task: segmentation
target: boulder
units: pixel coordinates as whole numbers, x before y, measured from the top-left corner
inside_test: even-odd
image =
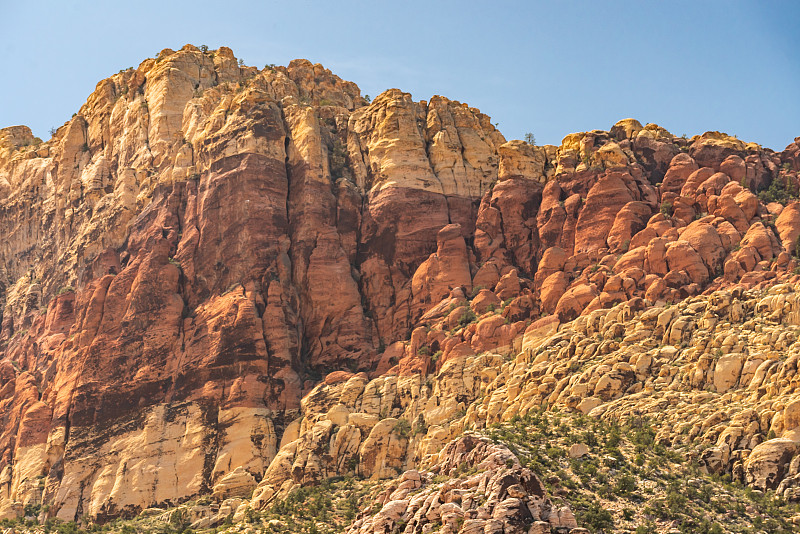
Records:
[[[693,249],[699,253],[704,263],[711,273],[722,272],[722,266],[726,253],[721,239],[715,227],[708,223],[700,220],[693,222],[687,226],[681,234],[680,239],[689,243]]]
[[[608,237],[617,215],[626,204],[634,199],[626,184],[626,180],[630,176],[622,173],[607,173],[592,186],[586,198],[586,202],[579,215],[575,232],[575,252],[590,252],[606,247]]]
[[[557,271],[546,278],[541,288],[540,295],[542,310],[547,313],[554,313],[559,302],[565,294],[569,283],[567,276],[563,271]]]
[[[570,458],[579,458],[584,456],[588,454],[590,449],[586,444],[582,443],[574,443],[570,448],[568,452]]]
[[[495,309],[499,310],[502,304],[502,302],[495,293],[487,289],[481,289],[473,299],[470,304],[471,309],[480,315],[491,309]]]
[[[471,288],[472,281],[469,268],[466,245],[462,236],[460,224],[451,224],[442,228],[437,234],[437,251],[421,264],[414,274],[411,285],[414,296],[417,301],[427,304],[438,302],[450,294],[451,290],[456,287],[462,287]]]
[[[680,196],[693,198],[696,196],[698,187],[715,173],[714,169],[706,167],[701,167],[689,175],[680,191]]]
[[[661,191],[674,193],[679,195],[689,176],[699,168],[696,162],[686,153],[679,153],[673,157],[667,170],[661,185]]]
[[[733,182],[739,183],[743,186],[747,185],[745,181],[746,177],[746,165],[744,160],[737,155],[733,154],[724,159],[721,163],[719,170],[729,176]]]
[[[775,225],[784,250],[792,254],[796,254],[797,248],[798,237],[800,237],[800,202],[795,201],[788,204],[781,212],[776,221]]]
[[[624,205],[617,214],[609,231],[607,241],[608,247],[611,252],[625,251],[629,250],[632,238],[637,233],[645,228],[648,220],[652,213],[651,207],[644,202],[638,201],[633,201]]]
[[[727,354],[719,358],[716,364],[714,372],[714,385],[717,392],[724,393],[733,387],[737,383],[743,364],[743,354],[734,353],[732,354]]]
[[[704,284],[709,278],[709,272],[700,255],[687,241],[680,240],[669,244],[665,254],[668,266],[670,271],[685,271],[688,275],[691,281],[700,284]]]
[[[224,500],[233,497],[249,497],[257,483],[253,475],[246,471],[242,467],[238,467],[224,476],[215,484],[212,490],[213,496],[219,500]]]
[[[580,315],[593,299],[598,296],[598,292],[593,284],[580,283],[570,288],[560,297],[556,306],[555,312],[561,322],[566,322]]]
[[[797,451],[799,444],[789,439],[777,438],[763,442],[754,448],[744,463],[746,481],[749,485],[762,490],[775,489],[786,474],[791,459]]]

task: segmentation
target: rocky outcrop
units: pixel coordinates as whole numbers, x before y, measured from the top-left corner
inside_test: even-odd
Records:
[[[367,103],[356,86],[305,60],[263,69],[239,65],[231,49],[210,51],[187,45],[102,81],[75,116],[44,143],[23,126],[0,129],[0,461],[0,516],[18,516],[26,505],[47,505],[47,514],[68,521],[84,515],[109,518],[210,493],[225,502],[253,495],[252,506],[263,506],[295,487],[343,474],[386,480],[422,465],[464,431],[544,404],[606,417],[635,405],[654,410],[666,399],[691,399],[705,391],[728,410],[705,428],[698,415],[666,410],[667,416],[713,446],[720,470],[735,471],[755,486],[773,487],[797,474],[765,457],[744,465],[745,450],[753,452],[769,431],[794,440],[790,413],[792,356],[782,361],[774,353],[793,349],[795,314],[793,281],[798,228],[795,204],[759,200],[760,190],[791,192],[799,171],[797,142],[779,153],[715,132],[683,140],[657,126],[626,119],[610,129],[568,135],[557,148],[506,140],[481,111],[439,96],[420,103],[395,88]],[[530,528],[530,489],[513,497],[501,490],[492,509],[478,510],[471,528]],[[748,403],[758,406],[757,415],[726,425]],[[515,470],[513,487],[533,479]]]
[[[794,374],[797,356],[798,286],[779,283],[768,290],[722,291],[688,299],[676,305],[649,307],[629,301],[607,309],[599,309],[554,329],[538,321],[517,337],[508,359],[500,355],[452,356],[424,383],[420,375],[378,377],[372,380],[354,374],[345,381],[327,381],[306,398],[295,441],[285,443],[255,493],[253,505],[260,506],[310,480],[352,474],[377,478],[398,476],[404,470],[435,462],[448,441],[469,430],[485,430],[496,422],[508,422],[546,407],[576,412],[614,421],[635,416],[665,422],[657,427],[656,441],[678,450],[707,473],[728,474],[756,488],[793,492],[797,473],[797,441],[800,419]]]
[[[747,482],[755,487],[763,490],[768,489],[775,489],[784,478],[788,470],[790,462],[797,451],[799,445],[790,439],[778,438],[757,445],[749,454],[744,464]]]
[[[240,66],[230,50],[203,51],[189,45],[176,53],[171,50],[102,82],[83,107],[50,141],[41,144],[24,126],[3,130],[1,164],[3,216],[2,338],[6,363],[14,362],[2,379],[4,414],[0,470],[9,473],[0,507],[6,515],[18,504],[48,502],[52,514],[67,520],[82,514],[115,515],[209,491],[238,468],[260,481],[305,393],[315,384],[315,377],[338,367],[372,370],[378,365],[382,343],[404,337],[431,297],[412,292],[412,275],[437,249],[436,234],[454,220],[455,239],[460,241],[462,274],[454,278],[450,244],[433,259],[442,261],[421,284],[438,299],[457,284],[471,285],[471,273],[464,240],[473,232],[477,200],[498,177],[498,147],[506,141],[478,111],[440,97],[420,105],[399,91],[388,91],[367,107],[356,86],[307,61],[261,70]]]
[[[558,508],[550,502],[543,484],[535,474],[520,465],[519,460],[505,446],[492,444],[488,439],[467,434],[447,445],[438,455],[434,464],[426,471],[411,470],[402,474],[398,480],[384,491],[378,501],[380,510],[354,522],[346,531],[350,534],[380,532],[419,532],[438,524],[454,532],[506,532],[513,533],[569,531],[578,526],[569,507]],[[443,484],[433,482],[437,476],[452,477]]]

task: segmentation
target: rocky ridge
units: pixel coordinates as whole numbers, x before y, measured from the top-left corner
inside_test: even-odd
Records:
[[[545,407],[610,418],[632,413],[656,414],[676,427],[659,429],[658,440],[680,448],[705,468],[793,498],[796,443],[795,270],[800,221],[797,202],[800,139],[779,153],[713,131],[687,140],[628,118],[605,130],[568,135],[558,148],[505,140],[480,111],[439,96],[419,103],[395,89],[366,102],[355,85],[306,60],[260,70],[239,65],[230,50],[206,51],[187,45],[102,81],[78,113],[43,144],[23,126],[0,130],[0,193],[2,329],[0,371],[0,514],[18,517],[28,505],[48,507],[44,515],[70,521],[85,515],[104,519],[212,493],[221,501],[248,496],[239,509],[264,507],[300,486],[349,473],[378,481],[417,467],[464,432]]]

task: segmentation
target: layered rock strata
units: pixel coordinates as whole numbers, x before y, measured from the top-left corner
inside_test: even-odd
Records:
[[[793,476],[792,363],[771,357],[775,351],[793,355],[794,286],[775,284],[793,278],[800,219],[798,204],[786,200],[798,190],[798,139],[780,154],[714,131],[687,140],[628,118],[609,129],[568,135],[559,147],[507,142],[480,111],[442,97],[420,102],[393,88],[367,103],[356,86],[305,60],[261,70],[239,65],[230,49],[207,51],[187,45],[103,80],[76,115],[44,143],[23,126],[0,130],[0,497],[0,516],[18,516],[27,504],[47,504],[47,515],[63,519],[129,515],[155,504],[173,504],[201,494],[240,498],[257,484],[251,505],[263,505],[296,486],[345,472],[383,479],[415,467],[464,431],[542,404],[605,416],[637,408],[701,425],[695,434],[720,451],[708,469],[730,471],[757,487],[772,487]],[[733,403],[707,427],[687,415],[707,388],[715,403]],[[716,339],[736,326],[744,330],[734,341]],[[742,432],[720,438],[738,416]]]

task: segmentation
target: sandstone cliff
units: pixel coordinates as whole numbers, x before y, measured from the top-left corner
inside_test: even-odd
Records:
[[[686,434],[712,447],[696,454],[711,471],[730,473],[756,487],[773,489],[794,472],[790,466],[800,440],[794,411],[795,307],[795,274],[800,212],[797,202],[800,138],[780,153],[713,131],[687,140],[628,118],[608,130],[567,135],[560,146],[538,147],[505,139],[478,110],[442,97],[420,102],[393,88],[367,103],[356,86],[305,60],[261,70],[239,65],[231,50],[204,51],[188,45],[101,81],[77,114],[44,143],[20,126],[0,130],[0,321],[0,516],[18,517],[28,505],[46,505],[44,515],[70,521],[85,515],[104,519],[212,493],[221,499],[254,495],[240,506],[264,507],[298,486],[345,473],[381,480],[414,468],[464,432],[545,406],[611,417],[639,409],[688,425],[685,435],[661,431],[658,438],[677,446]]]

